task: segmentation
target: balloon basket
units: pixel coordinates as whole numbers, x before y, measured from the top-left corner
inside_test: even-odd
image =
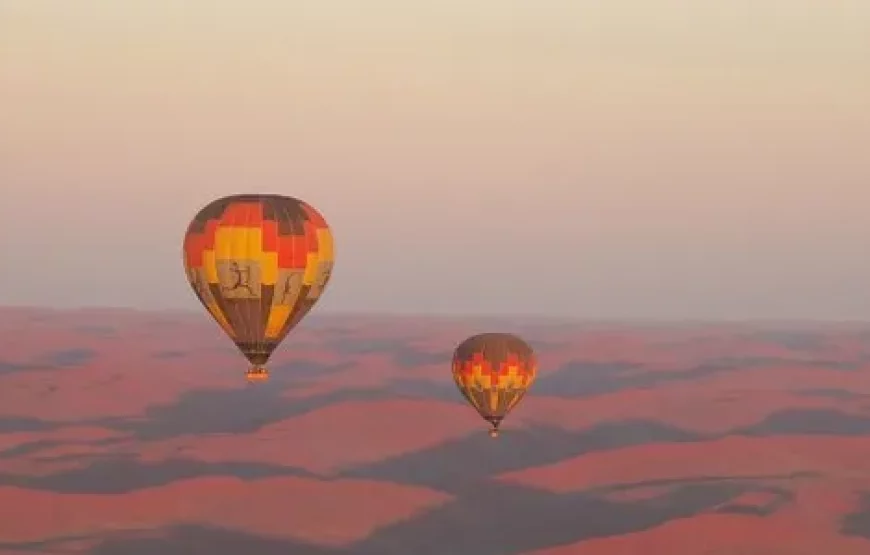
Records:
[[[259,367],[255,367],[250,369],[246,373],[246,380],[250,383],[260,382],[268,380],[268,372],[265,368]]]

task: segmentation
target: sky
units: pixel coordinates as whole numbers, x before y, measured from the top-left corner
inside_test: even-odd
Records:
[[[870,3],[866,0],[261,0],[0,0],[0,305],[119,306],[200,310],[182,271],[180,243],[190,218],[211,199],[237,192],[281,193],[304,199],[323,212],[336,234],[336,268],[318,311],[466,314],[533,314],[598,319],[870,319]]]

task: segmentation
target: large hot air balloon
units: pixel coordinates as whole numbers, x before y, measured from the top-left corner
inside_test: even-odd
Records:
[[[203,305],[253,366],[246,374],[251,381],[265,379],[268,375],[264,366],[277,346],[311,309],[323,293],[333,268],[333,240],[329,227],[320,213],[303,201],[287,196],[250,194],[229,196],[211,202],[194,217],[184,237],[183,255],[185,269],[192,288]]]
[[[508,413],[519,403],[534,380],[537,372],[537,363],[532,348],[518,337],[510,334],[502,333],[486,333],[469,337],[456,348],[453,358],[452,369],[454,379],[459,389],[465,398],[492,427],[489,435],[497,438],[499,425]]]

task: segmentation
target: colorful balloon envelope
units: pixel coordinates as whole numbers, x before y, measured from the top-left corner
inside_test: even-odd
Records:
[[[303,201],[288,196],[248,194],[224,197],[208,204],[193,218],[184,237],[183,256],[187,277],[198,299],[253,366],[247,373],[249,380],[262,380],[268,376],[265,365],[276,347],[313,307],[322,295],[332,273],[334,257],[333,240],[329,227],[320,213]]]
[[[491,426],[490,433],[491,437],[497,437],[500,424],[510,411],[520,402],[535,379],[537,370],[537,362],[532,348],[519,337],[504,333],[487,333],[469,337],[457,347],[453,356],[452,369],[454,379],[460,391],[466,399]]]

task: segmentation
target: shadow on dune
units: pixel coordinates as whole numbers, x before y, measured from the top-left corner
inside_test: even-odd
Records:
[[[333,364],[329,364],[301,359],[279,364],[270,365],[270,377],[275,383],[279,384],[292,383],[321,377],[336,373],[351,368],[355,367],[355,362],[349,361]]]
[[[323,348],[329,351],[348,356],[354,356],[374,354],[385,354],[391,356],[398,365],[407,368],[412,368],[423,365],[443,363],[445,367],[445,372],[449,372],[449,367],[453,352],[448,350],[433,352],[419,349],[413,346],[413,338],[355,338],[351,334],[340,338],[328,338],[323,344]]]
[[[0,433],[42,432],[47,431],[54,430],[60,427],[59,424],[34,418],[18,417],[5,417],[0,419]]]
[[[664,442],[688,442],[700,440],[704,437],[658,423],[638,420],[600,424],[588,430],[572,432],[550,427],[540,427],[505,431],[498,440],[491,440],[483,429],[478,433],[425,450],[349,470],[343,476],[385,480],[430,487],[453,493],[460,493],[474,484],[500,474],[515,470],[550,464],[587,453],[634,445]]]
[[[870,394],[853,392],[847,390],[834,388],[818,388],[796,391],[794,393],[800,396],[826,398],[840,400],[870,399]]]
[[[729,357],[710,361],[685,370],[669,372],[648,372],[640,365],[632,363],[609,363],[605,364],[574,361],[567,363],[554,372],[539,379],[533,386],[534,394],[556,397],[569,397],[573,398],[613,393],[627,389],[649,389],[660,385],[683,380],[692,380],[749,368],[774,364],[782,364],[819,369],[841,371],[845,370],[850,371],[860,367],[856,363],[837,361],[799,362],[771,358],[739,357]]]
[[[860,492],[858,507],[856,511],[847,515],[842,519],[841,526],[841,532],[845,535],[862,537],[870,540],[870,492]]]
[[[322,395],[295,400],[281,397],[282,390],[274,387],[262,387],[253,386],[237,390],[197,390],[184,394],[180,400],[171,404],[148,407],[144,418],[130,419],[102,419],[99,424],[113,429],[131,433],[141,440],[167,439],[186,435],[222,433],[242,434],[255,432],[266,425],[333,404],[351,400],[362,401],[387,399],[390,395],[382,390],[359,390],[337,391]]]
[[[98,460],[82,468],[67,470],[43,476],[10,475],[0,473],[0,485],[13,486],[64,493],[116,494],[125,493],[139,489],[162,486],[178,480],[214,476],[233,477],[246,480],[280,476],[313,477],[311,473],[307,471],[274,465],[255,463],[236,463],[230,462],[208,463],[179,458],[166,460],[155,463],[142,463],[128,457],[117,456],[112,458]],[[60,457],[53,460],[78,459],[91,459],[86,456]]]
[[[39,355],[33,362],[25,363],[13,363],[4,361],[0,361],[0,375],[18,372],[35,371],[56,370],[75,367],[87,364],[97,357],[97,353],[90,349],[79,349],[77,348],[50,352]]]
[[[809,435],[813,434],[839,436],[861,436],[870,434],[870,418],[848,414],[832,409],[786,409],[771,414],[760,422],[749,427],[737,430],[733,433],[752,436],[764,436],[805,434]]]
[[[751,489],[751,484],[736,482],[704,483],[681,486],[653,498],[630,502],[613,502],[580,493],[557,495],[522,487],[483,482],[468,486],[455,501],[418,517],[382,530],[354,547],[352,553],[359,555],[384,555],[389,554],[442,555],[446,553],[469,555],[508,555],[600,537],[625,534],[644,530],[678,518],[687,518],[722,504]]]
[[[27,371],[38,370],[42,368],[36,365],[30,364],[25,364],[15,363],[0,361],[0,375],[9,374]]]
[[[266,538],[220,528],[193,526],[180,526],[165,530],[161,537],[116,537],[105,541],[90,551],[88,555],[187,555],[192,554],[225,555],[337,555],[344,552],[286,540]]]
[[[796,352],[810,352],[823,349],[828,346],[830,339],[827,334],[813,331],[781,330],[757,330],[753,332],[736,335],[735,338],[743,341],[752,342],[764,342],[771,343]]]
[[[533,386],[535,394],[556,397],[581,397],[613,393],[626,389],[651,388],[660,384],[677,381],[705,377],[734,370],[743,366],[733,361],[726,361],[706,363],[687,370],[671,372],[646,372],[641,365],[633,363],[591,363],[580,361],[573,361],[565,364],[554,372],[539,379]]]
[[[74,348],[47,353],[44,357],[40,357],[40,363],[45,364],[54,368],[66,368],[84,365],[96,358],[97,354],[94,350],[88,349]]]

